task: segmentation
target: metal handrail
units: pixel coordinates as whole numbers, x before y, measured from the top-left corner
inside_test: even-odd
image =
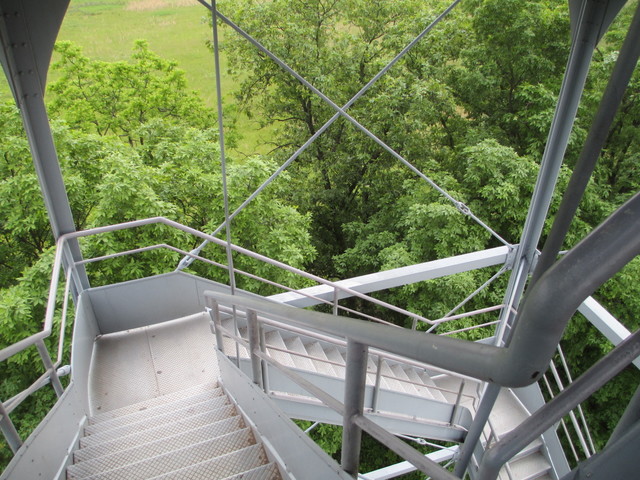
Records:
[[[162,224],[195,236],[225,248],[228,243],[217,238],[163,217],[155,217],[139,220],[64,234],[59,237],[57,243],[43,326],[42,330],[0,350],[0,363],[32,346],[38,346],[44,365],[51,365],[43,376],[3,405],[11,410],[33,393],[49,382],[54,386],[59,397],[63,391],[55,369],[61,364],[65,340],[66,322],[71,284],[74,270],[87,264],[159,249],[167,249],[220,268],[229,270],[228,266],[165,243],[138,248],[77,261],[69,263],[66,275],[62,314],[56,361],[52,363],[48,350],[41,341],[51,336],[54,316],[57,307],[59,279],[63,264],[64,250],[67,242],[81,238],[154,224]],[[419,321],[431,325],[444,323],[445,319],[433,321],[409,311],[349,288],[303,271],[236,245],[229,246],[234,251],[323,285],[330,286],[336,293],[340,292],[348,296],[354,296],[413,319],[415,323]],[[330,305],[337,309],[353,314],[358,314],[369,320],[388,325],[394,325],[389,322],[339,305],[337,301],[332,302],[247,272],[234,268],[234,272],[286,291],[294,292]]]
[[[217,340],[224,334],[234,339],[237,344],[242,344],[250,352],[252,359],[253,381],[262,387],[262,372],[255,371],[262,368],[259,359],[263,360],[274,366],[286,376],[341,416],[344,420],[343,427],[346,431],[348,425],[352,427],[356,425],[415,465],[419,469],[425,473],[437,473],[439,477],[454,480],[453,475],[435,462],[423,456],[423,454],[401,441],[392,434],[372,421],[361,413],[352,416],[348,414],[350,407],[348,399],[343,403],[337,399],[276,360],[261,349],[257,339],[259,336],[258,332],[254,332],[253,339],[248,342],[222,326],[218,310],[218,303],[205,293],[205,297],[212,314]],[[259,324],[255,310],[249,310],[247,314],[248,320]],[[218,341],[218,347],[224,355],[223,342]],[[345,382],[349,381],[348,373]],[[351,445],[350,441],[345,445]],[[343,463],[343,468],[347,469]]]
[[[262,323],[279,329],[286,330],[301,335],[346,348],[347,342],[337,337],[323,334],[312,330],[300,328],[294,326],[277,320],[259,315],[258,317]],[[402,355],[397,355],[375,348],[370,348],[370,352],[374,355],[396,362],[442,374],[449,375],[460,379],[463,381],[477,381],[474,378],[446,370],[426,363],[413,360]],[[224,312],[230,314],[234,311],[230,308],[227,308],[223,305],[219,305],[219,309]],[[431,388],[447,391],[437,387]],[[236,310],[236,314],[243,312]],[[477,397],[469,396],[474,399]],[[449,392],[453,394],[458,392]]]
[[[306,388],[298,380],[303,378],[299,374],[292,372],[290,368],[276,360],[267,352],[260,351],[259,357],[271,364],[279,370],[282,371],[286,370],[290,372],[287,376],[304,388]],[[246,339],[239,335],[235,334],[227,328],[220,326],[219,329],[221,334],[229,338],[239,345],[245,348],[248,354],[251,354],[250,342]],[[305,358],[321,361],[321,362],[337,366],[345,367],[345,365],[330,361],[313,357],[277,347],[267,346],[269,350],[292,354]],[[429,389],[435,389],[449,393],[456,394],[457,392],[440,388],[425,385],[384,375],[381,375],[386,378],[392,378],[405,383],[409,383]],[[466,429],[463,426],[451,424],[455,427],[464,430]],[[219,347],[222,353],[227,354],[224,349]],[[374,372],[367,370],[368,375]],[[323,398],[318,398],[321,402]],[[325,392],[326,396],[330,394]]]

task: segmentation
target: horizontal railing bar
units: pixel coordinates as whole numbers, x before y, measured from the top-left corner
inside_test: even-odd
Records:
[[[288,368],[270,356],[257,349],[252,352],[278,369],[286,376],[308,392],[315,396],[317,398],[324,404],[342,416],[344,416],[344,404],[339,401],[329,394],[301,376],[293,372]]]
[[[433,320],[434,324],[439,325],[450,321],[482,314],[491,312],[502,309],[506,305],[501,304],[490,307],[488,307],[464,313],[450,316],[443,317],[439,319]]]
[[[46,338],[50,335],[51,331],[50,329],[46,329],[42,331],[32,335],[13,344],[0,350],[0,362],[5,360],[18,353],[32,346],[36,346],[36,343]]]
[[[4,406],[9,414],[13,411],[29,396],[44,387],[50,384],[50,376],[51,372],[52,371],[48,370],[44,373],[37,379],[28,387],[21,392],[4,402]]]
[[[431,321],[419,315],[388,303],[374,298],[367,295],[309,273],[234,244],[230,244],[229,248],[234,251],[284,270],[315,281],[320,284],[326,285],[339,290],[351,296],[357,297],[409,317],[431,324]],[[217,238],[163,217],[153,217],[146,219],[126,222],[109,226],[68,233],[59,237],[58,244],[58,249],[69,239],[79,238],[154,224],[163,224],[201,238],[222,247],[226,247],[226,242]],[[190,257],[196,255],[185,252]]]
[[[371,355],[379,356],[396,362],[442,374],[449,375],[467,381],[478,382],[477,378],[472,377],[448,370],[409,358],[408,357],[372,347],[369,350]],[[327,335],[311,330],[303,328],[270,318],[258,315],[258,318],[262,323],[303,336],[312,338],[343,347],[346,347],[347,342],[339,338]],[[231,314],[232,309],[219,304],[220,310]],[[435,390],[447,391],[439,387],[433,387]],[[243,311],[236,311],[236,313],[243,313]]]
[[[497,321],[493,321],[482,324],[472,326],[452,331],[446,332],[440,334],[438,335],[446,336],[467,331],[475,330],[481,328],[494,325],[500,323],[500,320],[495,320]]]

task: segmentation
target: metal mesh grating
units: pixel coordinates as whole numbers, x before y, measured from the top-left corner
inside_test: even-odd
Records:
[[[232,404],[218,409],[204,412],[187,418],[178,419],[174,419],[169,423],[160,423],[142,431],[134,429],[126,432],[126,428],[121,430],[117,429],[101,434],[90,435],[81,439],[80,444],[82,448],[110,441],[129,442],[136,444],[141,441],[149,442],[162,436],[173,435],[186,430],[225,419],[235,414],[235,408]]]
[[[267,458],[262,447],[258,445],[255,445],[221,457],[190,466],[180,470],[154,477],[152,480],[174,480],[179,478],[181,480],[203,480],[222,479],[236,476],[241,473],[255,469],[267,463]]]
[[[265,465],[239,474],[231,477],[227,477],[227,478],[223,480],[281,480],[281,476],[279,471],[276,465],[272,463],[272,464]]]
[[[96,342],[90,377],[90,400],[92,413],[106,412],[193,387],[197,385],[218,382],[219,372],[215,351],[215,338],[210,332],[208,316],[204,313],[155,325],[102,336]]]
[[[141,402],[98,414],[89,419],[90,424],[98,423],[104,421],[133,413],[139,411],[148,410],[165,405],[172,402],[178,402],[184,399],[189,399],[204,393],[208,393],[212,396],[217,396],[222,394],[222,390],[217,383],[204,384],[162,396],[148,399]]]
[[[83,448],[74,453],[74,458],[76,462],[86,461],[101,456],[115,454],[124,450],[153,442],[164,436],[171,436],[178,435],[187,428],[193,429],[206,428],[210,431],[211,437],[220,436],[234,431],[244,427],[244,423],[241,417],[237,415],[232,417],[216,421],[211,418],[211,415],[204,414],[193,418],[188,422],[183,422],[179,425],[174,424],[168,425],[163,429],[154,429],[146,431],[138,435],[133,435],[119,439],[115,439],[105,443],[101,443]]]
[[[222,407],[229,403],[227,396],[214,396],[213,398],[207,394],[191,399],[187,399],[183,402],[166,404],[163,408],[157,408],[139,411],[125,416],[119,417],[85,427],[85,435],[104,433],[114,429],[120,429],[128,427],[133,429],[146,428],[147,424],[151,426],[155,424],[173,421],[177,418],[185,418],[200,413]]]
[[[217,471],[225,475],[243,470],[234,470],[235,467],[244,465],[248,461],[252,468],[266,462],[260,460],[264,455],[260,446],[247,446],[247,438],[233,433],[224,437],[207,441],[128,465],[83,478],[94,480],[141,480],[151,478],[179,470],[184,468],[211,460],[218,464]]]
[[[253,435],[248,427],[213,439],[207,430],[201,429],[140,447],[127,450],[114,455],[106,456],[77,464],[68,469],[68,480],[93,477],[103,478],[103,474],[109,471],[109,478],[140,478],[144,478],[181,468],[190,464],[229,453],[242,448],[247,447],[255,443]]]

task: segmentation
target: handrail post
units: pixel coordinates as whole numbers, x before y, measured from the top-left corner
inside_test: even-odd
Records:
[[[367,346],[348,338],[347,350],[344,405],[345,411],[343,421],[342,452],[341,461],[343,470],[356,478],[358,474],[362,430],[353,420],[362,415],[364,410],[364,404],[368,346]]]
[[[251,361],[253,382],[258,385],[262,389],[264,388],[262,370],[262,362],[260,358],[256,353],[256,351],[260,350],[260,334],[256,311],[254,310],[247,310],[246,313]]]
[[[222,325],[221,324],[219,305],[217,301],[207,296],[207,305],[209,308],[209,313],[211,320],[212,330],[215,335],[218,350],[225,355],[223,338],[221,330]]]
[[[339,294],[338,289],[334,286],[333,293],[333,307],[332,311],[333,315],[337,316],[338,314],[338,310]]]
[[[0,401],[0,430],[3,434],[13,454],[15,454],[22,445],[22,441],[19,434],[16,429],[7,412],[4,406],[3,402]]]
[[[269,364],[262,358],[262,368],[263,388],[264,392],[268,394],[270,393],[269,380]],[[259,324],[259,331],[260,349],[263,354],[266,354],[266,339],[265,330],[260,322]]]
[[[453,425],[457,416],[460,406],[460,404],[462,397],[465,385],[465,380],[461,381],[461,382],[459,390],[451,417],[449,424]]]
[[[39,340],[35,344],[38,350],[42,360],[45,367],[50,373],[49,375],[51,383],[58,397],[62,396],[64,392],[64,389],[58,377],[56,369],[53,364],[52,360],[46,347],[43,340]]]
[[[381,380],[381,376],[382,364],[383,359],[381,355],[378,355],[378,359],[376,365],[376,373],[375,384],[373,393],[372,398],[372,408],[371,406],[373,412],[377,412],[377,406],[379,394]]]

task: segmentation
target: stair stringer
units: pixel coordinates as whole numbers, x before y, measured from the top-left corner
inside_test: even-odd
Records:
[[[416,435],[422,437],[446,441],[461,442],[472,420],[471,413],[464,407],[459,407],[455,413],[455,405],[404,393],[382,390],[378,392],[375,410],[373,407],[374,387],[367,384],[365,395],[365,412],[394,434]],[[342,425],[342,418],[313,398],[303,389],[276,368],[268,368],[268,375],[270,396],[289,417]],[[291,368],[292,371],[319,387],[342,403],[344,397],[344,379],[299,369]],[[247,376],[251,376],[251,363],[249,359],[240,358],[240,368]],[[420,411],[420,419],[416,416]]]
[[[284,477],[311,480],[337,479],[349,480],[353,478],[345,473],[336,462],[323,451],[301,430],[289,418],[273,401],[223,354],[217,351],[222,385],[226,393],[248,421],[269,453],[284,471],[280,471]]]

